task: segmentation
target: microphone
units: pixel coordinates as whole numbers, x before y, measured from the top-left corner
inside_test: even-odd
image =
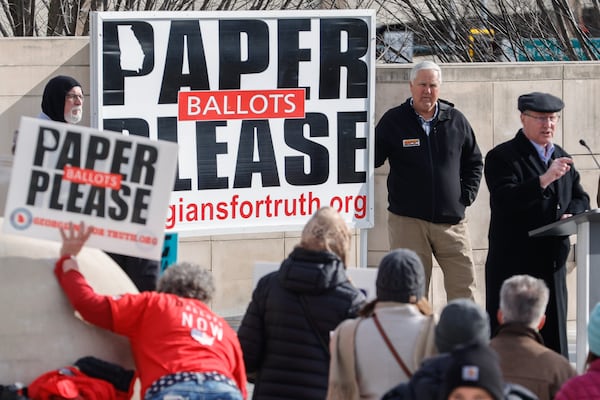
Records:
[[[582,138],[581,140],[580,138],[579,143],[587,149],[595,162],[598,168],[600,169],[600,164],[596,158],[595,157],[591,149],[590,148]],[[599,176],[598,186],[597,199],[597,203],[599,207],[600,205],[600,178]]]
[[[586,148],[592,157],[596,164],[599,169],[600,169],[600,164],[594,155],[592,151],[585,141],[586,140],[581,139],[580,138],[579,143]]]

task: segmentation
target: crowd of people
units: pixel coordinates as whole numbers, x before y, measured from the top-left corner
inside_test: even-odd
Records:
[[[93,230],[79,223],[61,231],[63,242],[54,274],[70,302],[86,321],[129,338],[144,399],[246,399],[248,382],[253,383],[253,399],[322,399],[333,400],[386,399],[498,400],[503,399],[600,399],[600,304],[591,313],[588,329],[590,351],[585,370],[579,376],[568,360],[566,333],[566,260],[570,247],[569,236],[532,238],[528,231],[588,210],[591,205],[569,154],[552,141],[564,102],[550,93],[532,92],[517,98],[522,126],[514,138],[488,151],[484,161],[473,130],[465,116],[448,101],[439,98],[443,72],[437,64],[427,61],[414,65],[410,75],[410,96],[404,103],[385,112],[375,128],[375,167],[388,163],[388,230],[391,250],[378,264],[375,299],[369,302],[345,273],[352,234],[342,216],[329,206],[317,210],[304,226],[299,243],[276,270],[259,280],[237,333],[207,305],[215,289],[210,272],[193,263],[182,263],[169,267],[159,279],[155,265],[138,266],[146,260],[117,260],[142,291],[117,297],[96,294],[79,271],[76,258]],[[486,310],[475,303],[475,272],[465,210],[475,200],[483,175],[490,193],[489,250],[485,268]],[[77,80],[61,76],[50,81],[44,92],[41,117],[69,123],[79,123],[84,96]],[[443,271],[447,303],[437,318],[427,300],[434,257]]]
[[[144,399],[247,399],[246,381],[253,382],[253,399],[399,400],[404,399],[483,400],[594,399],[600,391],[600,303],[591,313],[588,331],[590,352],[586,372],[579,376],[567,359],[544,344],[540,331],[545,321],[549,290],[542,279],[523,274],[510,277],[501,285],[499,310],[493,317],[470,298],[456,298],[445,304],[438,318],[433,314],[425,292],[425,270],[417,254],[410,249],[393,249],[381,260],[377,272],[375,298],[369,302],[347,277],[345,260],[348,255],[350,232],[339,213],[327,206],[318,210],[306,224],[299,243],[277,270],[260,279],[237,333],[207,305],[215,289],[210,272],[194,264],[180,263],[169,267],[158,281],[157,290],[113,297],[96,294],[78,270],[76,257],[93,230],[82,223],[61,231],[63,242],[54,273],[70,302],[86,321],[129,338]],[[490,318],[498,318],[499,327],[493,336],[490,329]]]

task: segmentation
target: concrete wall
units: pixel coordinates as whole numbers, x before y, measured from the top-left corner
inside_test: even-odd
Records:
[[[574,156],[575,162],[582,175],[584,185],[593,199],[592,206],[596,207],[598,172],[592,159],[578,142],[582,138],[596,151],[600,151],[600,136],[595,133],[596,126],[600,126],[600,102],[596,95],[600,86],[600,62],[542,63],[443,64],[442,97],[451,101],[471,120],[483,154],[494,146],[513,137],[520,125],[516,99],[520,94],[532,91],[546,91],[563,98],[566,104],[555,141]],[[36,116],[39,112],[42,91],[46,81],[56,74],[69,74],[80,80],[86,92],[90,86],[89,77],[89,42],[87,38],[9,38],[0,40],[0,74],[2,81],[0,88],[0,155],[9,153],[13,132],[18,126],[20,116]],[[215,310],[224,315],[238,315],[243,313],[251,293],[253,264],[258,261],[280,262],[298,241],[299,234],[294,232],[267,234],[214,236],[182,239],[180,245],[180,259],[193,261],[211,267],[216,276],[219,293],[213,304]],[[377,67],[376,106],[376,120],[387,109],[405,100],[409,95],[407,82],[410,65],[387,65]],[[388,249],[386,223],[387,194],[385,184],[387,165],[375,171],[375,227],[368,231],[367,265],[375,266]],[[478,272],[479,290],[478,299],[483,303],[483,269],[487,248],[487,231],[489,219],[489,193],[484,181],[475,204],[467,210]],[[435,272],[430,296],[437,311],[446,301],[438,268]],[[349,265],[356,266],[360,257],[359,236],[355,235]],[[82,123],[89,124],[89,109],[87,109]],[[574,273],[569,276],[571,289],[574,290]]]

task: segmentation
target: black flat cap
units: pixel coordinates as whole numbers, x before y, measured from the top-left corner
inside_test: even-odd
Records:
[[[529,110],[532,111],[547,113],[557,112],[563,109],[564,105],[563,101],[559,98],[547,93],[535,92],[522,95],[518,98],[518,108],[521,112]]]

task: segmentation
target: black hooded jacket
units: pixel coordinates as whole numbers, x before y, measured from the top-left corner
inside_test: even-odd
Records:
[[[249,377],[255,376],[254,399],[322,400],[326,398],[330,355],[324,344],[329,344],[329,335],[342,320],[355,317],[365,300],[362,293],[349,282],[342,262],[335,254],[328,252],[317,252],[296,248],[281,265],[278,271],[266,275],[259,282],[237,333],[243,350],[245,364]],[[309,321],[310,317],[314,321],[319,337]],[[302,304],[302,298],[310,316],[305,314]]]

